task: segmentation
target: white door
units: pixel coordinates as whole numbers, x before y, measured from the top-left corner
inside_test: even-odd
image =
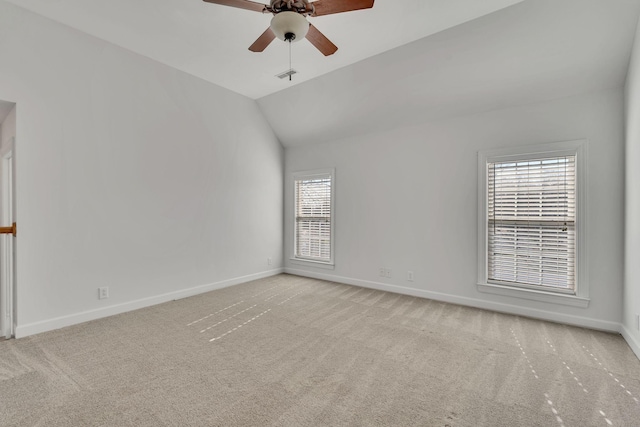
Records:
[[[0,337],[10,338],[14,335],[15,319],[15,297],[16,299],[14,268],[15,233],[14,204],[15,191],[14,182],[14,157],[15,137],[0,153],[0,231],[3,231],[0,235]]]

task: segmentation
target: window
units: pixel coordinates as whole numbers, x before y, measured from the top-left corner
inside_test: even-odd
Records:
[[[482,245],[479,262],[479,290],[489,292],[582,306],[587,303],[586,275],[580,273],[585,270],[581,256],[584,252],[584,200],[583,192],[585,144],[579,141],[480,153],[479,158],[481,213],[481,221],[479,241]]]
[[[333,264],[333,170],[320,170],[294,174],[295,223],[294,228],[294,259],[310,261],[328,264]]]
[[[575,155],[532,160],[492,162],[488,163],[488,281],[547,288],[559,291],[574,292],[575,282]]]

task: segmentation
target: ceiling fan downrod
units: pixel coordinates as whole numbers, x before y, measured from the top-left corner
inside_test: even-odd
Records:
[[[291,33],[287,33],[285,36],[285,40],[288,40],[289,44],[289,81],[292,81],[292,72],[291,74],[292,69],[292,65],[291,54],[292,50],[291,49],[291,45],[294,38],[295,40],[295,34]],[[293,37],[288,37],[288,36],[292,36]]]

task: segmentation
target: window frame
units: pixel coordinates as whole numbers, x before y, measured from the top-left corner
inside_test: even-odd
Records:
[[[587,190],[588,140],[575,140],[542,144],[478,151],[478,265],[477,290],[481,292],[586,308],[589,304],[587,226]],[[561,290],[555,291],[544,287],[512,285],[504,283],[488,282],[488,164],[492,163],[533,160],[548,157],[561,157],[576,155],[576,215],[575,222],[576,244],[575,263],[576,267],[575,276],[575,290],[570,293]]]
[[[290,258],[292,262],[324,268],[334,268],[335,252],[335,169],[331,168],[324,168],[304,171],[292,172],[291,187],[293,195],[293,241],[292,254]],[[330,255],[329,260],[298,256],[296,252],[297,246],[297,225],[296,210],[297,206],[296,181],[329,176],[331,181],[330,198]]]

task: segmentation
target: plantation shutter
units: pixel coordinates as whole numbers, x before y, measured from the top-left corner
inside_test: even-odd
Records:
[[[295,208],[296,223],[295,242],[295,257],[326,261],[331,261],[331,174],[324,174],[295,180],[295,197],[296,201]]]
[[[575,290],[576,252],[576,156],[563,157],[488,164],[488,280],[532,287],[545,287],[550,289],[571,292]]]

